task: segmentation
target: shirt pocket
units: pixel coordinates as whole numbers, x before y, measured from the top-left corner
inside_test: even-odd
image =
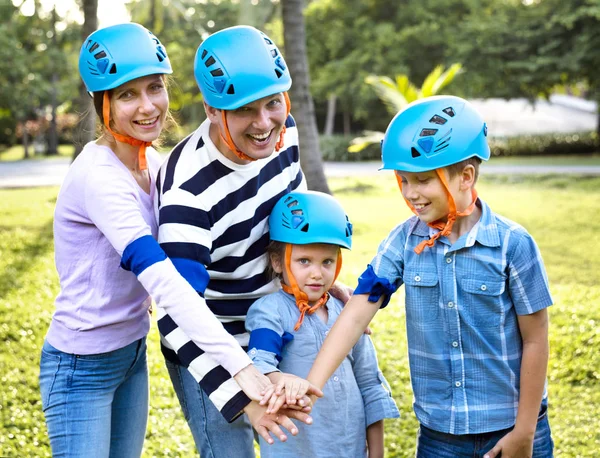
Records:
[[[308,323],[305,322],[301,325],[307,327],[307,329],[302,329],[302,326],[297,332],[293,333],[293,339],[284,347],[283,351],[282,358],[286,358],[286,354],[293,355],[293,356],[305,358],[316,355],[317,351],[315,337],[310,329],[308,329]]]
[[[503,294],[505,290],[505,282],[480,276],[479,278],[464,278],[459,281],[459,285],[462,290],[462,307],[459,309],[461,318],[467,323],[474,326],[499,326],[503,321],[504,310],[503,301]]]
[[[405,287],[407,320],[415,324],[432,322],[438,319],[439,311],[439,297],[440,297],[437,272],[425,270],[405,270],[403,280]]]

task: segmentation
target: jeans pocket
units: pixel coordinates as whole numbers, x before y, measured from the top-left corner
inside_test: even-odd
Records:
[[[61,359],[60,355],[50,353],[42,349],[40,364],[40,375],[39,379],[40,383],[40,391],[43,411],[46,411],[50,404],[50,399],[59,370]]]

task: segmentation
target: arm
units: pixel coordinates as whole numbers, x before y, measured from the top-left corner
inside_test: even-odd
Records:
[[[346,305],[326,338],[308,375],[307,380],[322,389],[327,381],[335,371],[360,337],[383,302],[383,298],[371,303],[367,294],[353,295]]]
[[[383,419],[372,424],[367,427],[367,438],[368,454],[368,458],[383,458],[385,449],[384,444],[384,424]]]
[[[533,449],[533,441],[537,425],[537,420],[544,389],[549,355],[548,332],[548,314],[545,308],[531,315],[518,316],[518,321],[523,343],[523,352],[521,365],[520,394],[517,416],[514,429],[500,440],[486,456],[486,458],[494,458],[501,453],[503,458],[522,457],[531,457]]]
[[[196,379],[203,378],[197,374],[203,370],[210,371],[220,362],[230,374],[236,375],[250,364],[250,360],[234,338],[227,332],[187,281],[181,277],[170,260],[152,237],[150,228],[144,219],[136,197],[136,191],[125,181],[114,175],[114,171],[110,170],[89,175],[85,192],[85,207],[91,221],[99,228],[122,257],[121,267],[132,272],[156,302],[158,319],[171,331],[165,337],[173,348],[179,349],[190,339],[185,336],[186,332],[201,349],[187,363]],[[226,395],[216,397],[219,410],[226,408],[233,410],[228,415],[230,420],[248,401],[235,381],[218,384]],[[258,392],[271,383],[256,377],[251,377],[249,394],[256,398]],[[227,404],[232,397],[237,400],[237,405]],[[181,328],[174,324],[182,324]]]

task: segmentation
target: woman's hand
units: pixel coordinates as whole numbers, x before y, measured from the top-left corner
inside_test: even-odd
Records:
[[[244,408],[244,411],[247,415],[253,427],[260,436],[269,444],[273,444],[274,441],[270,433],[275,434],[278,439],[283,442],[287,441],[287,436],[280,427],[287,429],[293,435],[298,435],[298,429],[292,421],[292,418],[311,426],[313,420],[308,414],[300,411],[283,409],[276,414],[267,414],[265,406],[253,401]]]
[[[250,364],[238,372],[234,377],[235,380],[246,395],[253,401],[260,401],[260,405],[265,405],[271,398],[275,390],[275,387],[267,376],[262,374],[254,365]]]

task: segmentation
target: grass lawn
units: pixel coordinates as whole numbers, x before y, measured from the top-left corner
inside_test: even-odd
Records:
[[[546,264],[555,304],[551,309],[551,358],[549,371],[550,419],[558,457],[594,457],[600,449],[600,211],[600,178],[573,179],[565,186],[563,181],[531,179],[510,183],[483,178],[478,187],[479,194],[497,211],[525,226],[537,240]],[[45,332],[51,319],[58,283],[53,261],[52,214],[58,188],[39,188],[19,190],[0,190],[0,326],[0,417],[2,432],[0,436],[0,456],[50,456],[37,382],[39,354]],[[354,250],[346,255],[340,280],[352,285],[371,258],[383,237],[399,222],[409,215],[393,178],[382,174],[381,179],[331,179],[330,185],[349,213],[355,228]],[[412,396],[409,381],[404,323],[403,292],[402,287],[388,307],[377,315],[372,326],[382,368],[388,379],[401,411],[401,419],[386,422],[387,457],[413,457],[417,424],[411,409]],[[148,342],[151,379],[151,408],[144,457],[195,456],[193,443],[168,379],[160,353],[156,326],[152,327]]]
[[[545,156],[521,156],[499,157],[494,156],[490,158],[489,164],[503,166],[515,165],[563,166],[567,165],[572,166],[600,166],[600,153],[594,153],[596,154],[584,155],[567,155]]]

